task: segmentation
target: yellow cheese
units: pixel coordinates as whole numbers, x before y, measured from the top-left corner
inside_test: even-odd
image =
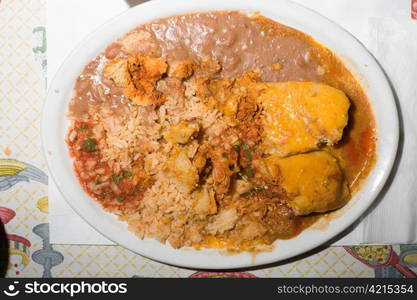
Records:
[[[269,156],[265,159],[270,171],[271,175],[276,178],[280,178],[281,184],[288,197],[288,205],[294,210],[297,215],[306,215],[315,212],[324,212],[336,209],[344,205],[349,198],[349,191],[342,172],[336,159],[326,151],[314,151],[304,154],[300,154],[283,158],[276,155]]]
[[[297,153],[301,153],[317,149],[322,144],[332,145],[338,142],[342,137],[344,128],[347,124],[348,120],[348,111],[351,104],[345,94],[341,91],[323,84],[311,82],[280,82],[278,83],[257,83],[252,86],[257,91],[257,102],[262,106],[263,110],[264,140],[263,145],[264,149],[267,153],[285,156]]]

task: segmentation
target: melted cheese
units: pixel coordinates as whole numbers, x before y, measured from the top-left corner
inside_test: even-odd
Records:
[[[310,151],[318,149],[321,144],[333,145],[341,139],[344,127],[347,126],[350,103],[345,94],[341,91],[326,85],[312,82],[281,82],[277,83],[257,83],[252,86],[258,91],[257,100],[264,110],[263,120],[264,128],[264,150],[268,153],[283,156]]]
[[[286,192],[288,199],[288,205],[295,210],[296,215],[306,215],[315,212],[324,212],[336,209],[344,205],[349,198],[349,191],[342,172],[336,159],[330,153],[323,151],[314,151],[309,153],[296,155],[283,158],[275,155],[265,158],[272,176],[281,178],[281,184]]]

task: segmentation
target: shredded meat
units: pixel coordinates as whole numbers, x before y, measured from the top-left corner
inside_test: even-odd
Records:
[[[207,187],[203,187],[198,191],[194,194],[196,201],[194,209],[198,215],[204,215],[215,214],[217,211],[217,206],[214,192],[211,188]]]
[[[162,104],[165,100],[162,93],[157,90],[156,85],[157,81],[167,72],[168,66],[165,60],[161,58],[153,58],[146,56],[136,55],[125,58],[118,58],[108,63],[105,67],[103,72],[106,77],[112,79],[118,86],[123,88],[126,96],[136,104],[145,106],[153,104]]]
[[[176,61],[171,63],[169,67],[168,75],[172,77],[183,79],[189,78],[193,73],[196,67],[193,61],[189,60],[186,60],[182,61]]]
[[[264,223],[269,229],[270,237],[273,241],[277,238],[286,239],[291,237],[295,235],[299,229],[299,225],[300,219],[295,216],[293,211],[289,207],[279,201],[268,205],[268,209],[264,219]]]
[[[201,69],[204,75],[205,73],[206,77],[208,75],[212,75],[217,73],[221,71],[221,65],[219,61],[213,60],[211,56],[207,56],[203,58],[201,64]]]
[[[142,30],[135,32],[131,33],[124,37],[121,41],[122,50],[126,53],[130,55],[135,55],[145,53],[156,57],[160,56],[160,51],[159,46],[155,43],[151,41],[152,37],[150,33]]]
[[[207,231],[211,234],[215,235],[219,233],[224,233],[224,232],[232,229],[235,225],[237,220],[238,220],[238,216],[237,212],[235,208],[230,208],[222,210],[218,215],[216,215],[213,221],[207,225]]]
[[[175,147],[171,153],[171,154],[163,169],[166,176],[171,180],[176,183],[180,189],[188,193],[189,193],[196,188],[199,178],[197,170],[193,165],[188,157],[186,149],[179,147]]]
[[[239,170],[238,165],[238,155],[234,149],[233,146],[236,140],[238,140],[237,133],[232,129],[224,131],[222,136],[217,137],[212,140],[211,144],[211,148],[208,155],[212,163],[213,169],[212,173],[213,177],[213,182],[215,186],[216,194],[223,195],[229,192],[230,185],[232,176],[234,174]]]

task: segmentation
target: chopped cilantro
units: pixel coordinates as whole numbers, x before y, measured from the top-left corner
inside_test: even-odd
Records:
[[[89,127],[87,125],[83,124],[79,126],[81,127],[78,128],[79,131],[83,131],[87,129]]]
[[[240,146],[238,145],[234,145],[233,147],[236,152],[239,152],[240,150]]]
[[[253,178],[254,176],[253,168],[250,166],[248,166],[244,168],[243,171],[243,176],[241,177],[246,176],[248,178]]]
[[[127,171],[123,171],[123,175],[122,173],[123,178],[128,178],[132,177],[132,173],[131,172],[126,170]]]
[[[93,137],[93,132],[89,131],[87,135],[89,138]]]
[[[112,178],[114,183],[119,184],[121,179],[122,179],[122,176],[121,176],[117,174],[112,174]]]
[[[240,197],[244,198],[248,198],[249,197],[254,193],[258,192],[262,193],[266,196],[268,196],[267,192],[265,188],[266,187],[260,186],[256,186],[251,190],[242,194],[240,194]]]
[[[243,144],[242,147],[243,150],[249,150],[250,148],[248,144]]]
[[[120,197],[118,197],[116,198],[117,202],[121,203],[126,200],[126,197],[122,196]]]
[[[94,152],[98,151],[96,143],[93,140],[89,138],[84,143],[82,147],[82,150],[85,152]]]
[[[228,154],[226,153],[222,153],[222,157],[224,158],[228,158]]]
[[[250,162],[251,161],[253,160],[253,156],[252,154],[249,150],[245,150],[244,152],[246,161]]]
[[[249,192],[251,191],[240,194],[240,197],[243,198],[247,198],[251,196],[251,192]]]

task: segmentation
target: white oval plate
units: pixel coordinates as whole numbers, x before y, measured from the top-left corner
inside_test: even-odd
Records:
[[[240,0],[236,1],[228,0],[195,1],[183,0],[170,1],[154,0],[138,6],[127,11],[106,24],[87,37],[69,56],[59,70],[51,84],[44,107],[41,126],[43,146],[50,172],[57,186],[71,207],[94,228],[109,239],[122,246],[154,260],[183,267],[210,269],[225,269],[255,266],[279,261],[301,254],[319,246],[339,234],[361,216],[374,200],[383,186],[389,174],[395,158],[398,143],[399,129],[396,105],[387,79],[374,59],[362,44],[346,31],[334,23],[313,11],[287,0]],[[316,40],[332,50],[344,60],[353,73],[357,74],[369,96],[376,119],[376,129],[378,134],[377,153],[377,162],[361,189],[353,198],[349,209],[341,216],[332,220],[326,230],[308,229],[293,239],[276,241],[274,251],[259,254],[255,257],[247,252],[233,255],[222,255],[217,249],[205,249],[198,251],[191,249],[175,249],[151,239],[140,240],[128,230],[126,224],[117,220],[114,215],[104,212],[98,203],[85,194],[75,176],[65,140],[69,122],[65,116],[75,80],[85,65],[114,40],[135,27],[158,18],[179,14],[207,11],[211,10],[240,10],[246,12],[258,12],[267,17],[311,35]]]

